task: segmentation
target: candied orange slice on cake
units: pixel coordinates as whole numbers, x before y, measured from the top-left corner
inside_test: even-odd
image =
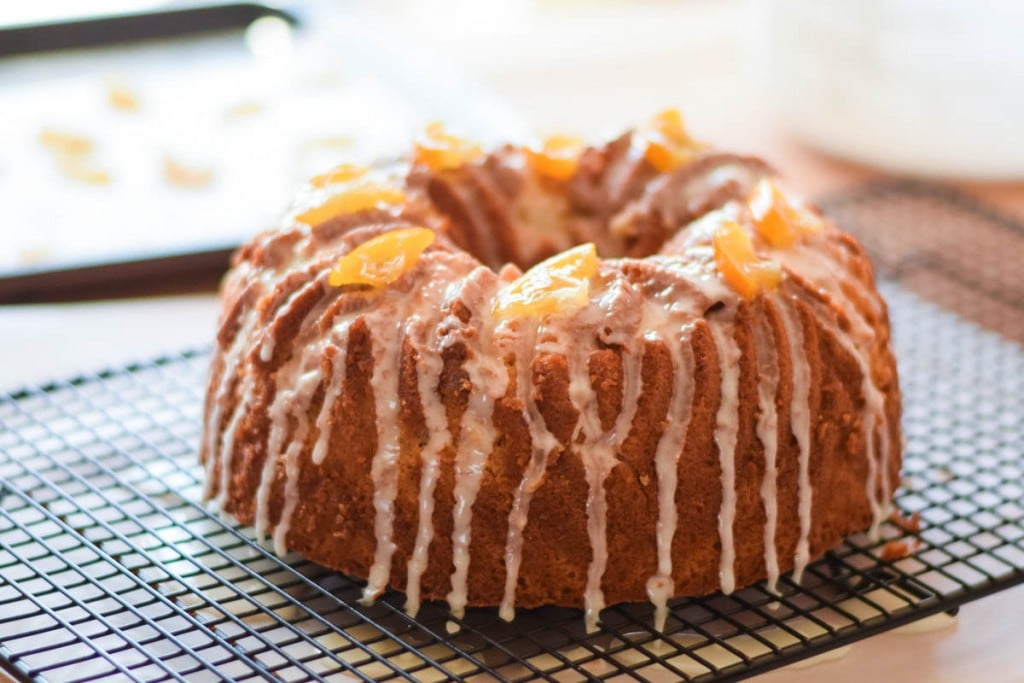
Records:
[[[316,188],[321,189],[331,185],[353,181],[365,176],[368,172],[367,167],[349,163],[343,163],[322,174],[317,175],[310,179],[310,184]]]
[[[727,283],[746,299],[752,299],[758,292],[776,289],[781,279],[781,268],[777,262],[759,258],[754,252],[750,237],[737,221],[726,218],[713,234],[714,258],[719,271]]]
[[[453,169],[475,160],[483,154],[481,147],[473,142],[448,132],[442,124],[437,121],[428,125],[423,134],[414,142],[414,163],[422,164],[433,170],[439,171]]]
[[[686,129],[680,112],[675,109],[667,109],[655,115],[642,134],[644,141],[644,158],[659,171],[668,172],[690,161],[705,146],[692,138]]]
[[[528,162],[533,170],[540,175],[556,180],[562,181],[567,180],[576,172],[584,145],[583,141],[577,137],[565,135],[552,135],[544,140],[540,145],[525,148],[525,152]]]
[[[392,283],[415,266],[424,251],[435,241],[435,233],[427,228],[415,227],[389,231],[371,239],[357,247],[340,259],[338,266],[329,274],[328,281],[331,286],[358,285],[368,285],[374,287],[383,287]]]
[[[774,247],[787,247],[794,243],[801,235],[819,233],[822,229],[821,223],[817,216],[808,211],[797,208],[789,201],[776,184],[769,179],[763,178],[756,185],[748,201],[757,233]]]
[[[396,187],[373,181],[363,181],[353,183],[341,192],[329,195],[322,201],[299,213],[295,218],[300,222],[315,226],[337,216],[350,214],[370,209],[392,207],[402,204],[406,197],[405,193]]]
[[[494,312],[501,317],[539,317],[544,315],[570,312],[585,306],[589,300],[589,279],[598,273],[598,259],[595,244],[587,243],[570,249],[537,264],[498,293],[494,305]]]

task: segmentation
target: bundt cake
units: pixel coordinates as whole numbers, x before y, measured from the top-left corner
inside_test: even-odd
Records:
[[[773,591],[781,573],[793,570],[796,581],[807,564],[850,533],[877,526],[887,510],[900,470],[900,397],[885,304],[875,288],[870,263],[859,243],[784,190],[770,167],[758,159],[715,151],[691,139],[676,112],[670,111],[601,147],[558,136],[532,147],[506,146],[487,151],[434,125],[427,129],[408,159],[367,168],[345,164],[311,180],[279,229],[260,234],[238,251],[222,286],[223,304],[206,403],[201,459],[206,469],[206,496],[275,545],[366,581],[364,600],[372,600],[390,586],[403,591],[411,614],[426,600],[447,600],[455,616],[467,606],[495,606],[510,620],[516,606],[581,606],[591,627],[606,604],[650,599],[661,628],[669,598],[732,590],[764,579]]]

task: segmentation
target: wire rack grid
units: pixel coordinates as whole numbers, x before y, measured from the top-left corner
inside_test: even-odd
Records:
[[[920,515],[919,532],[902,523],[886,523],[878,543],[855,535],[809,567],[801,586],[785,578],[781,596],[761,586],[674,603],[666,631],[655,633],[648,605],[618,605],[604,611],[601,631],[587,635],[579,611],[553,608],[524,611],[511,623],[502,622],[493,609],[474,609],[456,621],[439,605],[427,604],[415,620],[403,612],[401,595],[389,594],[372,607],[359,604],[361,583],[291,555],[281,558],[254,542],[251,530],[221,518],[199,503],[202,473],[196,459],[207,352],[193,352],[0,396],[0,666],[18,680],[368,680],[531,679],[738,680],[939,612],[1024,581],[1024,347],[978,327],[921,297],[947,290],[889,282],[883,286],[891,307],[904,394],[905,469],[896,504],[905,516]],[[846,222],[876,225],[879,205],[858,197],[830,205]],[[916,199],[963,211],[942,194],[917,193]],[[888,188],[880,201],[908,198]]]

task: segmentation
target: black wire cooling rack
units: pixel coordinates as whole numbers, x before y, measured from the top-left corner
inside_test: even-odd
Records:
[[[512,624],[500,621],[494,609],[474,609],[455,624],[440,605],[426,605],[415,620],[403,613],[401,595],[388,594],[373,607],[361,606],[359,583],[291,555],[281,559],[254,542],[251,530],[221,519],[199,503],[202,473],[195,460],[207,353],[194,352],[0,396],[0,665],[21,680],[344,680],[497,678],[570,680],[621,677],[643,680],[735,680],[796,661],[1024,582],[1024,348],[948,312],[899,283],[884,285],[893,317],[905,404],[905,470],[896,504],[907,518],[919,514],[920,526],[888,522],[876,544],[855,535],[808,568],[802,586],[784,579],[780,597],[757,585],[732,594],[677,601],[665,632],[653,632],[650,606],[614,606],[603,614],[603,630],[588,636],[579,611],[551,608],[522,612]],[[877,225],[885,202],[910,196],[888,188],[872,203],[861,196],[829,204],[845,222]],[[937,193],[917,193],[916,200],[990,221]],[[945,290],[914,287],[922,296]]]

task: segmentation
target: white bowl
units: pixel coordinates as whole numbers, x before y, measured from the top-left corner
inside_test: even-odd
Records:
[[[808,143],[830,153],[897,172],[916,175],[986,179],[1024,179],[1024,2],[1015,0],[768,0],[761,4],[756,33],[760,45],[758,65],[763,67],[767,96],[784,123]]]

